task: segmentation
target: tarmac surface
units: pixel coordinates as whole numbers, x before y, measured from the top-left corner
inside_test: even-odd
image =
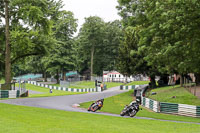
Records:
[[[28,106],[45,108],[63,110],[69,111],[84,112],[88,112],[85,110],[79,109],[75,107],[73,107],[73,105],[78,104],[85,102],[92,101],[96,101],[96,100],[112,96],[125,92],[127,92],[119,89],[119,87],[114,87],[107,90],[106,90],[102,92],[98,92],[82,94],[75,95],[57,96],[49,97],[31,98],[24,98],[14,99],[0,100],[0,103],[4,103],[17,105],[21,105]],[[38,92],[34,92],[32,93],[36,93]]]
[[[16,105],[20,105],[27,106],[43,108],[53,109],[78,112],[90,113],[93,113],[95,112],[90,112],[88,112],[86,109],[80,108],[77,106],[81,103],[92,101],[96,101],[96,100],[109,97],[125,92],[127,92],[127,90],[120,90],[119,87],[115,87],[111,88],[102,92],[98,92],[83,94],[74,95],[58,96],[49,97],[31,98],[24,98],[14,99],[0,100],[0,103],[4,103]],[[135,117],[133,118],[140,119],[157,120],[162,121],[166,121],[179,123],[183,123],[196,124],[200,125],[200,123],[188,122],[175,121],[167,120],[163,120],[151,118],[141,117]],[[100,112],[96,112],[95,113],[96,114],[102,115],[106,115],[118,117],[122,117],[120,115],[108,113]],[[129,118],[127,117],[125,116],[125,118]]]

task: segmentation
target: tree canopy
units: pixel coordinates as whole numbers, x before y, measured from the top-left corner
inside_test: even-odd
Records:
[[[174,74],[174,73],[183,75],[189,73],[200,73],[198,65],[199,65],[199,35],[199,30],[198,30],[200,18],[199,17],[199,10],[200,2],[196,0],[192,1],[170,0],[162,1],[164,0],[118,0],[119,5],[118,7],[119,13],[122,17],[124,29],[129,32],[125,34],[125,38],[129,39],[129,35],[132,40],[138,40],[133,42],[129,41],[132,45],[127,46],[127,49],[132,49],[127,53],[122,54],[125,56],[130,55],[126,60],[138,60],[138,53],[141,55],[147,66],[154,69],[145,69],[151,72],[155,70],[159,73],[168,74]],[[134,67],[129,70],[122,69],[128,72],[128,71],[132,70],[137,72],[144,69],[136,70]],[[137,47],[137,49],[134,48],[133,45]],[[124,43],[127,41],[124,39]],[[128,62],[128,67],[130,64]]]

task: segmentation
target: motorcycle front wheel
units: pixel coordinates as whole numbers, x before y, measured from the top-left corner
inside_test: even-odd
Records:
[[[120,116],[123,116],[127,113],[123,111],[122,111],[120,114]]]

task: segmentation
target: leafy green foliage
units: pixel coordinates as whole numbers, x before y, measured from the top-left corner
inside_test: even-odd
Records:
[[[76,37],[76,41],[75,45],[77,50],[78,58],[77,63],[78,69],[79,71],[83,71],[91,68],[92,65],[94,68],[93,74],[102,75],[102,71],[105,70],[111,70],[115,69],[115,64],[118,53],[118,49],[120,40],[122,35],[121,25],[119,21],[115,21],[106,23],[100,18],[96,16],[92,16],[94,17],[88,17],[83,25],[77,38]],[[90,64],[92,63],[93,65]]]
[[[147,66],[151,69],[144,68],[149,74],[147,75],[158,75],[159,73],[166,74],[172,74],[177,73],[181,74],[194,73],[199,73],[199,46],[196,44],[199,44],[199,32],[198,28],[200,19],[199,18],[199,13],[200,1],[189,1],[165,0],[167,1],[159,0],[150,0],[146,1],[142,0],[138,0],[134,1],[130,0],[118,0],[119,4],[118,9],[123,19],[123,25],[126,31],[131,29],[135,32],[134,36],[132,31],[125,34],[124,44],[123,44],[126,49],[122,47],[124,52],[120,52],[125,56],[125,61],[137,59],[138,64],[141,64],[139,60],[144,60],[142,66]],[[129,63],[121,63],[122,70],[128,73],[134,73],[138,72],[141,73],[142,67],[137,71],[137,65]],[[133,36],[130,38],[134,38],[138,41],[132,42],[130,41],[126,42],[126,40],[129,36]],[[138,56],[139,54],[142,58],[134,57],[129,57],[132,55]],[[137,46],[137,49],[131,47],[133,45]],[[132,68],[128,68],[128,66],[135,66]],[[133,44],[131,46],[127,43]],[[131,52],[127,51],[129,48]],[[126,66],[123,68],[123,64]],[[127,56],[124,55],[126,52]]]
[[[34,55],[43,55],[47,53],[47,48],[51,46],[52,44],[52,30],[51,30],[53,25],[52,20],[53,19],[50,19],[56,17],[54,16],[61,7],[61,1],[47,0],[41,0],[37,1],[33,0],[25,1],[27,0],[9,0],[9,8],[9,17],[8,17],[10,24],[9,32],[10,34],[10,39],[11,55],[7,55],[11,57],[11,63],[13,64],[20,60],[25,58],[26,57]],[[0,44],[1,50],[0,48],[1,57],[0,55],[1,67],[4,63],[5,54],[5,31],[3,30],[5,26],[6,25],[2,22],[5,18],[4,6],[5,6],[3,1],[1,1],[0,6],[2,7],[0,11]]]

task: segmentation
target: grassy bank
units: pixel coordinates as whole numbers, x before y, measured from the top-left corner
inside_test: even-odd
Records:
[[[104,102],[104,106],[101,111],[103,112],[107,112],[116,114],[120,114],[120,113],[126,104],[129,104],[133,99],[133,95],[132,97],[133,90],[130,91],[125,93],[124,93],[111,97],[105,99]],[[143,110],[139,111],[136,116],[143,117],[147,117],[159,119],[168,120],[184,121],[193,122],[199,122],[200,124],[200,119],[198,118],[187,117],[181,116],[172,115],[157,113],[151,111],[141,106],[139,106],[143,108]],[[82,102],[81,107],[86,108],[88,108],[92,102],[86,102],[88,103],[83,103]]]
[[[77,94],[81,94],[84,92],[70,92],[58,90],[53,90],[52,89],[53,93],[49,93],[49,89],[47,88],[42,87],[29,84],[26,84],[26,89],[32,90],[35,91],[43,93],[41,94],[30,94],[29,97],[40,97],[55,96],[70,95]]]
[[[175,87],[171,86],[163,87],[151,90],[148,94],[148,97],[155,100],[162,102],[178,103],[183,104],[195,105],[200,106],[200,99],[199,99],[195,96],[188,92],[185,88],[181,87],[179,85],[177,86],[173,86]],[[156,92],[158,94],[154,95],[151,95],[152,92]]]
[[[75,88],[79,89],[88,88],[95,88],[95,82],[93,81],[82,81],[78,82],[70,84],[69,88]],[[121,85],[124,83],[110,82],[105,82],[105,83],[107,87],[108,88],[110,88]],[[58,86],[59,88],[60,84],[51,84],[54,86]]]
[[[135,85],[140,85],[149,84],[150,81],[134,81],[132,82],[131,82],[127,84],[126,85],[126,86]]]
[[[18,106],[14,105],[2,104],[0,102],[0,109],[1,107],[0,114],[1,117],[0,122],[0,131],[7,133],[28,133],[26,132],[33,133],[130,133],[134,132],[145,133],[180,133],[199,132],[200,128],[200,125],[169,122],[151,120],[147,120],[127,118],[107,116],[101,115],[82,113],[74,112],[61,111],[50,109],[46,109],[30,107]]]

